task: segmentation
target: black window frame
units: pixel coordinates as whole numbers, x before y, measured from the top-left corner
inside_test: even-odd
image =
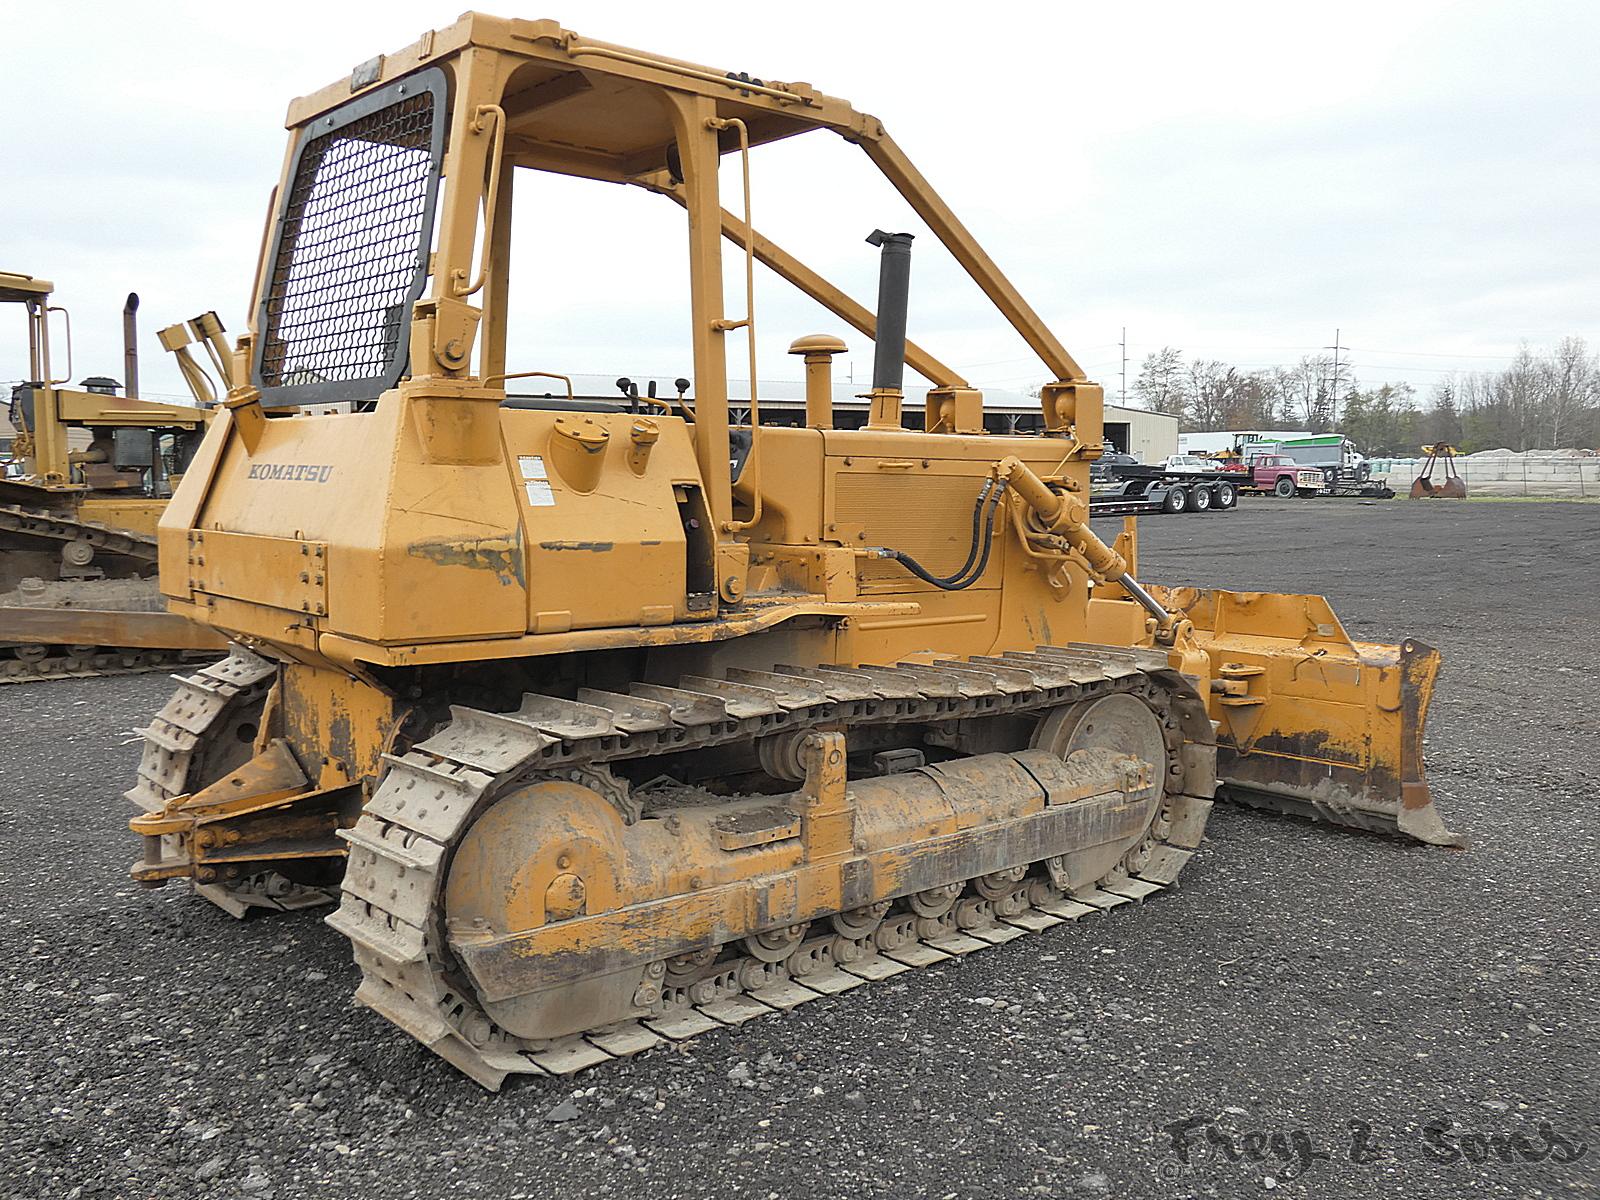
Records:
[[[300,130],[283,188],[279,196],[270,245],[263,264],[261,292],[256,307],[256,337],[251,356],[250,381],[260,390],[265,408],[348,402],[365,405],[406,376],[409,369],[409,334],[414,303],[422,297],[427,287],[447,134],[451,121],[448,78],[441,67],[428,67],[354,98],[330,113],[315,118]],[[287,222],[287,211],[305,151],[311,142],[424,91],[433,95],[434,116],[428,145],[431,163],[420,233],[416,271],[404,302],[395,354],[384,373],[356,379],[264,386],[262,370],[271,328],[268,311],[272,295],[272,274],[278,261]]]

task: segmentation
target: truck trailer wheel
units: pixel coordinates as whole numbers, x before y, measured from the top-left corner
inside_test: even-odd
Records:
[[[1210,487],[1204,486],[1196,486],[1190,496],[1190,507],[1193,512],[1203,512],[1209,510],[1213,503],[1213,493]]]
[[[1216,485],[1214,502],[1217,509],[1224,510],[1231,509],[1237,504],[1238,494],[1237,489],[1234,484],[1227,482],[1221,482]]]
[[[1284,475],[1277,479],[1274,486],[1274,492],[1278,497],[1286,498],[1296,495],[1296,483],[1291,477]]]
[[[1175,514],[1184,512],[1188,506],[1188,494],[1182,486],[1174,486],[1169,488],[1162,500],[1161,507],[1163,512]]]

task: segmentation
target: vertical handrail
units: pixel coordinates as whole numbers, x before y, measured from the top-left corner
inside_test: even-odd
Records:
[[[737,321],[722,319],[715,322],[715,327],[723,331],[744,328],[747,334],[751,439],[745,470],[751,473],[749,484],[752,500],[752,513],[748,520],[730,520],[724,523],[724,532],[735,533],[750,529],[760,522],[763,510],[761,487],[761,458],[757,446],[760,427],[757,375],[757,358],[754,290],[754,238],[745,238],[745,253],[747,300],[745,318]],[[749,138],[747,126],[741,119],[711,117],[706,124],[713,130],[734,129],[738,132],[743,180],[744,221],[746,229],[752,229],[751,175],[749,161]]]
[[[463,298],[473,295],[485,286],[491,266],[493,234],[498,207],[501,176],[505,168],[502,158],[506,127],[506,114],[499,104],[481,104],[476,107],[471,125],[473,132],[481,135],[484,131],[486,116],[494,116],[494,136],[488,158],[491,173],[484,211],[484,234],[478,273],[474,282],[467,285],[465,269],[455,268],[452,272],[452,289],[456,297]]]
[[[45,369],[47,374],[49,369],[48,358],[48,313],[57,312],[62,313],[66,334],[67,367],[65,376],[61,378],[46,378],[46,385],[53,386],[70,382],[73,372],[73,353],[70,314],[65,307],[52,305],[45,306],[43,322],[45,337]]]

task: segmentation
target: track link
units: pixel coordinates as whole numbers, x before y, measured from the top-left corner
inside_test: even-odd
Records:
[[[1159,652],[1074,645],[988,658],[877,668],[779,668],[773,672],[729,671],[729,679],[684,678],[675,689],[637,684],[629,696],[583,691],[577,701],[528,695],[518,713],[502,715],[454,706],[451,723],[403,755],[394,756],[356,827],[340,833],[351,845],[340,907],[326,922],[349,938],[363,977],[356,998],[420,1040],[487,1088],[498,1088],[508,1074],[564,1074],[744,1021],[1145,898],[1173,884],[1198,842],[1212,800],[1214,758],[1202,701]],[[875,914],[836,914],[794,932],[793,945],[757,957],[730,943],[695,963],[653,962],[635,1000],[642,1018],[553,1041],[519,1039],[496,1027],[460,981],[442,925],[442,898],[451,852],[476,815],[510,786],[628,758],[749,740],[781,730],[942,721],[1044,710],[1120,691],[1142,693],[1163,711],[1168,758],[1167,796],[1149,841],[1126,870],[1072,897],[1055,888],[1041,863],[1008,878],[985,876],[954,887],[942,913],[924,897],[902,897]],[[838,916],[861,923],[839,932]]]
[[[153,568],[158,560],[158,544],[155,537],[113,527],[97,522],[80,520],[63,513],[20,505],[0,505],[0,540],[36,539],[42,542],[62,543],[80,541],[89,543],[97,554],[114,555],[132,559]]]
[[[123,797],[148,814],[161,812],[169,802],[225,775],[249,756],[254,736],[249,724],[258,720],[278,671],[278,664],[232,643],[228,657],[188,675],[173,675],[178,688],[148,726],[137,730],[144,742],[135,784]],[[225,884],[195,884],[193,890],[238,918],[254,907],[289,911],[332,901],[331,891],[294,884],[271,871]]]
[[[109,650],[98,647],[62,647],[38,645],[24,645],[0,651],[0,684],[26,683],[57,679],[96,677],[172,670],[191,662],[208,660],[215,657],[212,652],[139,649],[132,648]]]

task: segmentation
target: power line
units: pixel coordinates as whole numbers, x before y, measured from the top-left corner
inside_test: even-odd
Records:
[[[953,366],[960,370],[968,370],[991,366],[1004,366],[1019,363],[1036,363],[1040,361],[1035,354],[1008,359],[974,363],[954,363]],[[1091,352],[1118,347],[1119,343],[1110,343],[1078,348],[1079,352]]]
[[[1510,361],[1515,355],[1498,354],[1494,355],[1479,354],[1428,352],[1410,350],[1396,351],[1352,347],[1346,346],[1346,349],[1366,354],[1397,355],[1410,355],[1418,357],[1427,357],[1461,359],[1492,359],[1502,361]]]

